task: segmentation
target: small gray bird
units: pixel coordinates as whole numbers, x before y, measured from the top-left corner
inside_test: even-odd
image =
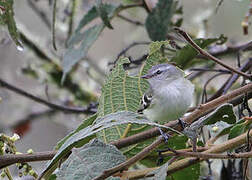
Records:
[[[194,85],[188,80],[184,76],[183,71],[173,65],[169,64],[160,64],[155,66],[154,66],[149,70],[147,74],[142,76],[142,78],[147,79],[150,85],[150,89],[143,95],[142,100],[142,107],[138,111],[139,113],[143,113],[147,118],[158,123],[163,124],[169,121],[178,119],[184,115],[188,108],[191,104],[193,100],[194,89]]]

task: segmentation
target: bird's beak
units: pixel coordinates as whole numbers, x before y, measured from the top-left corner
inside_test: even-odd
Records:
[[[141,77],[141,78],[146,79],[150,79],[152,76],[150,74],[146,74],[142,76]]]

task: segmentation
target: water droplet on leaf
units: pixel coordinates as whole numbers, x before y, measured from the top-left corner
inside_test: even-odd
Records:
[[[17,48],[17,50],[22,52],[24,49],[22,46],[18,45]]]
[[[230,116],[226,115],[223,115],[222,118],[228,118]]]

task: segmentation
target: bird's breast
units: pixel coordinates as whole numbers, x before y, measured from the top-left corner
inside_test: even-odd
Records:
[[[177,81],[173,83],[169,83],[168,85],[162,85],[159,89],[155,89],[153,95],[153,99],[150,107],[144,111],[144,113],[148,118],[152,120],[160,123],[164,123],[169,121],[171,120],[175,120],[181,117],[186,111],[191,104],[193,99],[193,95],[194,87],[191,83],[190,81],[184,79],[182,80],[177,80]]]

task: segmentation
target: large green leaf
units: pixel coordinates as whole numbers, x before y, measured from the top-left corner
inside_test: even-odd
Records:
[[[19,40],[20,39],[19,34],[17,29],[16,24],[14,17],[13,2],[15,1],[11,0],[4,0],[6,1],[1,1],[0,4],[2,13],[0,13],[0,24],[5,25],[7,25],[9,33],[12,39],[15,43],[17,47],[18,50],[23,50],[23,47]]]
[[[172,62],[176,62],[176,64],[182,68],[185,68],[191,65],[192,63],[191,61],[198,55],[198,51],[193,48],[189,43],[182,48],[183,49],[177,50],[175,55],[171,60]],[[217,38],[199,39],[194,40],[194,41],[199,47],[203,48],[203,49],[207,47],[213,43],[218,42],[218,44],[221,44],[225,42],[226,40],[226,36],[225,38],[222,34],[221,36]]]
[[[105,170],[113,167],[120,164],[126,160],[126,158],[115,146],[111,145],[107,145],[100,141],[95,139],[81,148],[73,149],[71,154],[67,160],[62,164],[59,170],[56,174],[58,179],[65,179],[86,180],[90,180],[100,175]],[[119,177],[115,178],[116,177],[110,177],[109,180],[116,180],[120,179]]]
[[[127,58],[122,58],[118,61],[116,66],[108,77],[102,89],[102,94],[99,101],[98,113],[98,117],[101,117],[105,115],[119,111],[128,111],[137,112],[140,106],[140,100],[143,94],[149,87],[148,82],[140,78],[141,75],[145,73],[154,65],[168,60],[162,56],[161,49],[162,46],[168,44],[167,40],[162,42],[155,42],[150,45],[150,52],[146,62],[140,71],[138,76],[136,77],[129,76],[127,72],[123,68],[123,64],[130,62]],[[105,142],[109,142],[123,138],[140,132],[151,127],[146,126],[142,126],[135,124],[137,125],[123,125],[117,126],[113,128],[107,129],[99,133],[98,132],[98,137],[102,139]],[[148,140],[148,141],[131,146],[127,148],[123,149],[127,156],[131,156],[142,150],[145,146],[152,142],[152,140]]]
[[[58,161],[70,152],[73,147],[81,147],[95,137],[96,134],[102,130],[123,124],[129,124],[127,123],[135,124],[133,123],[145,125],[156,126],[164,128],[168,128],[165,126],[163,126],[150,121],[145,117],[134,112],[124,111],[119,111],[121,112],[112,113],[102,117],[97,118],[97,123],[91,126],[88,126],[71,135],[59,148],[57,153],[54,157],[47,165],[47,166],[41,174],[39,180],[43,177],[48,175],[47,173],[51,170]]]
[[[156,6],[148,16],[145,23],[146,28],[149,36],[151,40],[155,41],[159,41],[167,39],[166,37],[167,33],[170,29],[171,21],[172,16],[176,10],[176,6],[173,5],[177,4],[172,1],[174,0],[159,0]]]

